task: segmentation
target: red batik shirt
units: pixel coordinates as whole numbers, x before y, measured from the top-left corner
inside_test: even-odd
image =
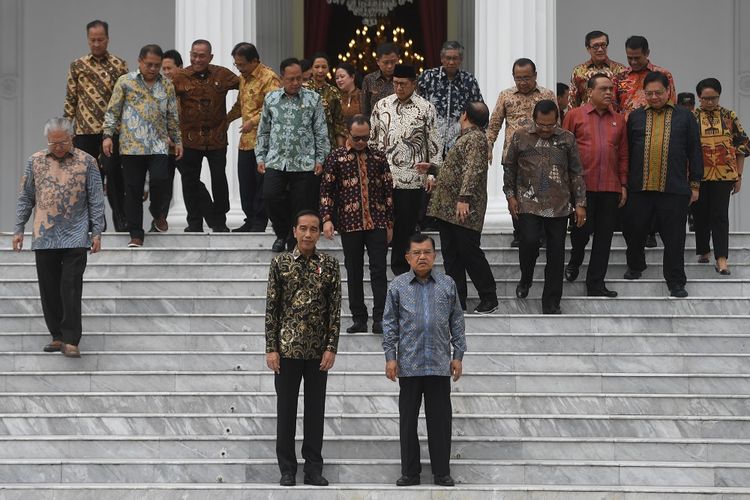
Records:
[[[626,118],[628,114],[634,110],[642,107],[646,107],[647,103],[643,82],[648,73],[653,71],[660,72],[667,76],[669,83],[668,95],[671,103],[676,103],[676,94],[674,80],[671,72],[663,68],[657,66],[649,62],[644,69],[636,72],[629,68],[624,71],[615,77],[615,101],[614,105],[616,110],[624,114]]]

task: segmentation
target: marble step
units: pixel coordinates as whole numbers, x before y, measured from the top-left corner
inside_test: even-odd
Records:
[[[750,484],[750,463],[723,463],[703,462],[699,463],[639,461],[495,460],[469,460],[457,459],[451,461],[451,475],[461,483],[484,484],[538,484],[630,486],[734,487],[747,488]],[[0,461],[0,482],[5,483],[203,483],[276,483],[279,476],[276,460],[222,460],[216,459],[176,460],[100,459],[45,459],[12,459]],[[392,484],[400,475],[400,463],[398,459],[367,460],[342,460],[330,459],[325,462],[324,473],[332,483],[371,483]],[[422,459],[422,476],[426,481],[431,475],[429,461]],[[298,483],[302,484],[302,469],[298,470]]]
[[[464,374],[480,371],[487,374],[502,374],[510,372],[600,373],[683,374],[730,374],[746,373],[750,363],[750,353],[727,354],[599,353],[543,353],[494,352],[488,351],[476,352],[468,351],[464,358]],[[169,352],[131,351],[112,352],[100,351],[84,351],[83,357],[73,362],[59,354],[18,352],[0,352],[0,366],[19,375],[28,372],[69,372],[88,371],[102,373],[113,371],[143,372],[162,371],[251,372],[265,368],[265,352],[211,352],[173,351]],[[344,373],[381,370],[384,366],[384,356],[382,352],[352,352],[340,351],[333,370]]]
[[[549,437],[588,438],[695,439],[750,439],[750,416],[618,415],[499,414],[495,413],[467,414],[453,411],[453,431],[456,437],[499,436],[508,438]],[[123,413],[0,413],[0,436],[46,436],[69,435],[111,436],[178,436],[182,435],[231,436],[276,435],[276,413]],[[340,413],[327,408],[324,433],[329,436],[347,435],[370,436],[399,436],[399,416],[398,412],[356,413]],[[419,434],[427,436],[424,416],[420,415]],[[297,435],[303,435],[302,413],[297,418]]]

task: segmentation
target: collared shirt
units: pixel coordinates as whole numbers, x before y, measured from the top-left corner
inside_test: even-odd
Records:
[[[350,232],[392,228],[393,224],[393,201],[392,196],[393,182],[387,160],[383,152],[367,147],[362,153],[348,146],[338,148],[331,152],[325,161],[320,188],[320,212],[323,222],[332,221],[339,232]]]
[[[352,92],[345,94],[342,93],[341,98],[342,109],[343,117],[345,122],[354,115],[363,113],[362,104],[363,95],[361,89],[355,88]]]
[[[468,102],[484,102],[476,78],[469,72],[459,69],[453,79],[449,79],[442,67],[425,70],[419,77],[417,83],[417,92],[423,97],[432,103],[436,107],[438,129],[446,152],[453,146],[461,131],[458,120]]]
[[[571,200],[578,206],[585,206],[586,194],[585,185],[582,175],[582,167],[574,136],[571,132],[556,127],[548,140],[538,136],[535,127],[518,130],[513,136],[504,161],[504,183],[503,190],[507,198],[514,197],[518,200],[519,213],[527,213],[545,217],[566,217],[573,211]]]
[[[698,122],[704,162],[704,168],[703,181],[734,181],[738,180],[737,161],[737,156],[741,155],[745,157],[750,156],[750,142],[735,112],[720,106],[712,111],[707,111],[701,108],[696,109],[694,113]]]
[[[394,180],[394,189],[419,189],[425,186],[426,174],[420,174],[414,166],[416,163],[427,162],[437,166],[442,164],[442,147],[436,124],[436,114],[434,106],[425,99],[414,93],[407,101],[402,103],[397,96],[393,95],[379,101],[372,112],[370,146],[384,151],[389,162]]]
[[[628,68],[615,77],[615,96],[614,105],[616,110],[622,113],[627,117],[629,113],[639,108],[645,107],[647,104],[643,82],[648,73],[654,71],[663,73],[668,78],[669,82],[668,95],[669,93],[669,102],[676,103],[676,94],[673,76],[668,70],[649,63],[642,70],[636,71]]]
[[[343,116],[341,102],[341,97],[338,88],[326,82],[322,86],[318,86],[311,80],[304,84],[305,88],[312,90],[320,95],[324,110],[326,120],[330,149],[337,148],[336,137],[346,137],[346,127]]]
[[[534,90],[526,94],[519,92],[516,86],[501,91],[490,119],[487,131],[487,136],[490,150],[492,150],[501,128],[505,121],[505,138],[503,146],[503,158],[506,154],[512,137],[517,130],[530,127],[533,123],[532,115],[535,105],[542,100],[550,100],[556,103],[556,95],[553,91],[537,85]]]
[[[628,190],[633,191],[650,191],[689,195],[691,189],[698,189],[704,172],[698,124],[693,114],[684,108],[669,103],[659,110],[649,107],[634,110],[630,115],[627,124],[629,144],[630,160]]]
[[[267,168],[292,172],[313,171],[316,163],[322,164],[330,149],[330,145],[324,111],[320,96],[311,90],[302,87],[297,95],[289,95],[281,88],[270,92],[266,95],[259,125],[255,152],[258,163],[265,163]]]
[[[629,155],[628,150],[626,121],[623,116],[615,112],[611,106],[601,115],[590,102],[580,107],[572,109],[565,117],[563,127],[574,134],[583,166],[586,190],[594,192],[621,192],[621,188],[627,184]]]
[[[588,102],[587,93],[587,84],[589,79],[596,74],[600,73],[606,75],[613,80],[618,75],[628,68],[624,65],[608,58],[601,64],[597,65],[591,59],[574,67],[571,77],[569,100],[570,106],[572,108],[578,107]]]
[[[484,132],[477,127],[472,127],[463,130],[454,147],[449,151],[437,177],[437,184],[432,194],[428,211],[429,215],[448,222],[457,225],[481,232],[483,225],[487,202],[488,145]],[[469,203],[469,216],[463,223],[456,216],[456,204],[460,201]]]
[[[316,251],[309,257],[302,255],[296,247],[293,252],[283,252],[272,260],[269,272],[265,323],[266,345],[266,353],[279,352],[281,357],[295,359],[320,359],[325,351],[337,352],[340,328],[341,288],[339,264],[334,257]]]
[[[82,150],[72,148],[70,152],[60,159],[47,150],[40,151],[28,158],[20,184],[16,214],[15,234],[21,234],[34,209],[32,250],[75,248],[87,248],[91,246],[90,232],[92,237],[100,237],[104,224],[104,198],[102,184],[98,166],[94,158]]]
[[[432,376],[450,376],[450,363],[452,359],[461,360],[466,351],[465,326],[463,314],[455,283],[449,276],[433,270],[427,280],[421,281],[411,270],[394,278],[388,287],[383,318],[383,345],[386,361],[398,360],[399,377]]]
[[[378,70],[365,76],[362,83],[362,113],[368,116],[372,114],[375,104],[381,99],[391,95],[395,92],[392,79],[388,79],[382,75],[381,71]]]
[[[168,142],[170,138],[175,145],[182,145],[175,91],[171,82],[159,74],[151,87],[146,84],[139,70],[120,77],[115,85],[105,116],[103,135],[111,137],[120,126],[120,155],[141,155],[168,154]]]
[[[64,116],[75,121],[75,133],[78,135],[101,134],[105,114],[115,83],[120,77],[128,72],[127,63],[122,59],[110,53],[106,54],[100,58],[90,54],[77,59],[71,63],[67,77],[67,86],[64,109]]]
[[[272,69],[260,63],[247,79],[240,74],[239,91],[236,102],[227,116],[227,123],[241,117],[243,122],[250,122],[252,127],[250,131],[241,134],[239,144],[239,150],[247,151],[255,149],[257,133],[265,96],[271,91],[281,87],[280,78]]]

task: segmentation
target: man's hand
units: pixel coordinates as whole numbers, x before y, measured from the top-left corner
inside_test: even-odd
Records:
[[[266,168],[265,163],[262,162],[257,164],[257,169],[258,173],[263,174],[265,174],[266,170]]]
[[[182,159],[184,150],[182,145],[176,145],[175,148],[175,160],[179,160]]]
[[[626,204],[628,196],[627,192],[627,188],[623,185],[621,188],[620,200],[619,201],[618,208],[621,208]]]
[[[453,376],[453,381],[455,382],[461,377],[462,373],[462,360],[453,359],[450,364],[451,375]]]
[[[469,211],[469,203],[458,201],[456,207],[456,211],[455,215],[458,220],[463,223],[468,219]]]
[[[430,167],[430,163],[424,162],[419,162],[421,163],[417,163],[414,165],[417,171],[421,174],[426,174],[428,171]]]
[[[324,223],[323,230],[324,235],[327,239],[332,240],[333,238],[335,229],[333,224],[332,221],[327,221]]]
[[[20,234],[14,234],[12,241],[12,247],[15,252],[19,252],[22,250],[24,237],[23,233],[18,233]]]
[[[692,204],[699,200],[699,190],[697,189],[691,189],[691,193],[690,204]]]
[[[398,363],[396,360],[386,361],[385,373],[387,378],[392,381],[395,381],[398,376]]]
[[[386,229],[387,244],[390,244],[392,240],[393,236],[393,228],[391,227]]]
[[[741,186],[741,178],[738,178],[735,182],[733,188],[732,194],[736,194],[740,192]]]
[[[91,253],[93,254],[98,253],[101,249],[101,237],[93,237],[92,240]]]
[[[323,172],[323,168],[322,164],[316,162],[314,169],[314,173],[316,176],[320,176],[322,173]]]
[[[335,353],[329,351],[325,351],[322,358],[320,365],[320,371],[329,371],[333,367],[335,360]]]
[[[276,375],[280,373],[280,356],[278,352],[272,352],[266,354],[266,363],[269,369],[273,371]]]
[[[102,145],[102,152],[103,152],[105,156],[109,157],[112,155],[113,149],[113,143],[112,139],[108,137],[103,140]]]
[[[249,133],[252,129],[252,122],[250,121],[245,121],[239,129],[240,133]]]
[[[576,226],[580,228],[585,224],[587,218],[586,211],[585,207],[579,206],[575,206],[575,218]]]
[[[509,212],[513,219],[518,219],[518,201],[516,197],[508,197],[507,200],[508,208]]]
[[[425,190],[427,193],[431,193],[433,191],[436,184],[436,179],[432,176],[428,176],[425,183]]]

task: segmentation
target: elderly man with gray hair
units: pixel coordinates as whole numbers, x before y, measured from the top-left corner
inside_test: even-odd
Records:
[[[95,159],[84,151],[73,147],[74,125],[68,118],[53,118],[47,122],[44,129],[48,147],[29,157],[20,183],[14,234],[12,244],[14,251],[21,251],[24,238],[24,228],[34,209],[32,249],[35,253],[37,273],[45,321],[53,340],[43,348],[45,352],[62,352],[67,357],[81,357],[78,346],[82,332],[81,311],[82,279],[87,261],[87,251],[98,252],[101,247],[101,235],[104,223],[104,197],[99,170]]]

